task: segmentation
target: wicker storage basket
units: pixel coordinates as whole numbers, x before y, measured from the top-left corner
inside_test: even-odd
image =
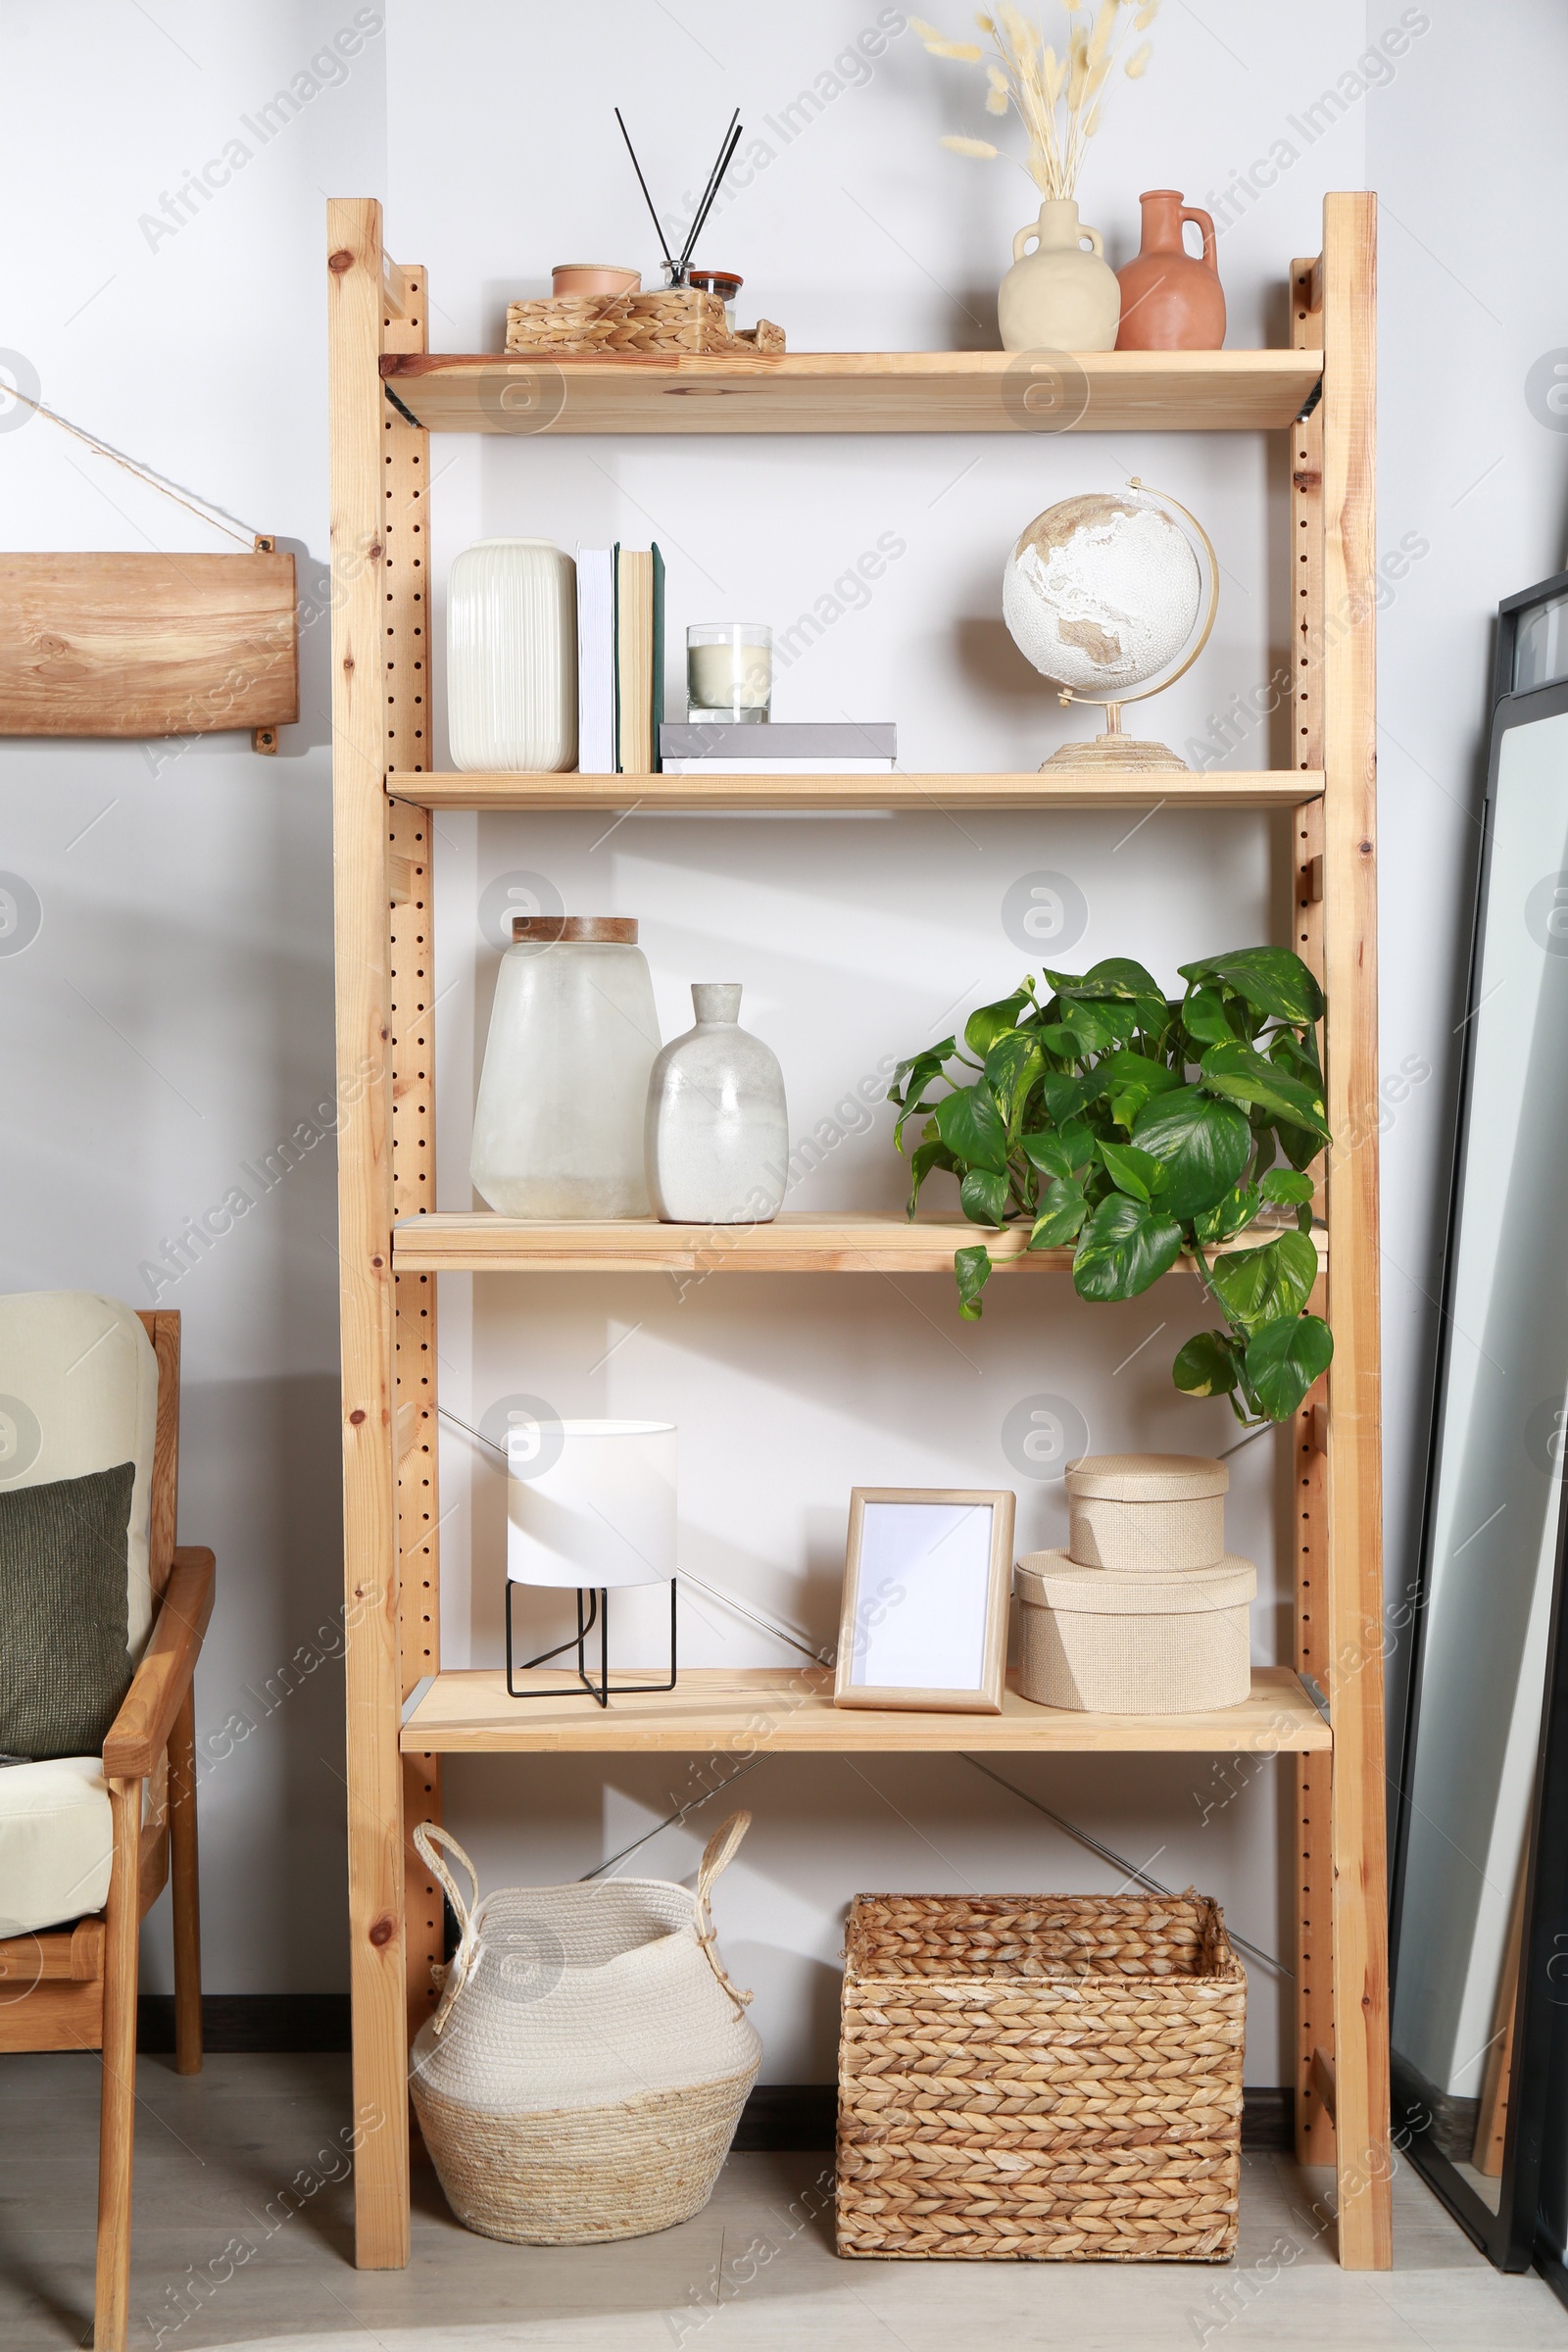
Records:
[[[1131,1454],[1084,1458],[1068,1466],[1065,1475],[1069,1512],[1069,1557],[1083,1565],[1120,1571],[1157,1573],[1215,1566],[1224,1555],[1224,1497],[1228,1488],[1228,1471],[1219,1460],[1178,1455]]]
[[[1025,1697],[1046,1705],[1090,1712],[1156,1714],[1202,1712],[1243,1703],[1250,1691],[1250,1605],[1256,1592],[1256,1568],[1244,1558],[1228,1557],[1217,1567],[1163,1576],[1084,1567],[1057,1550],[1027,1554],[1016,1564],[1015,1587],[1020,1604],[1020,1689]]]
[[[506,346],[510,353],[533,352],[562,356],[779,354],[785,349],[784,331],[765,319],[755,328],[732,334],[720,296],[690,288],[612,296],[562,296],[510,303]]]
[[[743,1838],[751,1816],[739,1813],[716,1833],[704,1853],[696,1893],[665,1882],[613,1880],[560,1887],[500,1889],[479,1902],[473,1867],[453,1838],[429,1824],[415,1830],[415,1844],[451,1898],[463,1933],[437,2014],[418,2031],[411,2058],[411,2092],[425,2141],[450,2206],[465,2226],[493,2238],[538,2244],[590,2243],[646,2233],[685,2221],[707,2204],[758,2070],[762,2045],[717,1957],[708,1910],[709,1890]],[[437,1840],[461,1860],[474,1886],[471,1909],[435,1849]]]
[[[843,2003],[838,2147],[837,2245],[840,2255],[874,2258],[1226,2260],[1236,2248],[1246,1984],[1216,1903],[1191,1894],[1181,1897],[980,1897],[858,1895],[851,1908]]]

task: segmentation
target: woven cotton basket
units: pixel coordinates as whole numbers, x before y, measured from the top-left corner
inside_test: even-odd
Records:
[[[1214,1902],[1189,1894],[1179,1898],[857,1896],[849,1921],[840,2065],[837,2244],[840,2255],[870,2258],[1228,2260],[1237,2240],[1246,1980]]]
[[[752,1818],[743,1812],[724,1824],[704,1851],[696,1892],[666,1882],[623,1880],[495,1891],[480,1901],[473,1866],[455,1839],[432,1824],[415,1830],[415,1846],[447,1890],[463,1932],[438,2010],[415,2038],[410,2093],[448,2203],[464,2225],[490,2237],[536,2244],[591,2243],[651,2232],[687,2220],[708,2202],[758,2071],[761,2044],[718,1957],[708,1906],[710,1887],[738,1846]],[[462,1863],[474,1888],[471,1908],[435,1849],[438,1841]]]

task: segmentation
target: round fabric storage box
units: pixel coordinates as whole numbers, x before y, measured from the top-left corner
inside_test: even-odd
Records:
[[[1202,1712],[1242,1704],[1250,1690],[1250,1605],[1257,1590],[1254,1564],[1231,1555],[1216,1566],[1164,1577],[1085,1567],[1059,1551],[1040,1551],[1020,1559],[1015,1574],[1021,1620],[1021,1691],[1027,1699],[1060,1708],[1101,1713],[1172,1714]]]
[[[1229,1474],[1222,1462],[1208,1458],[1159,1454],[1127,1454],[1084,1458],[1066,1467],[1065,1478],[1069,1508],[1068,1557],[1082,1565],[1101,1569],[1156,1574],[1216,1566],[1224,1556],[1224,1501]]]

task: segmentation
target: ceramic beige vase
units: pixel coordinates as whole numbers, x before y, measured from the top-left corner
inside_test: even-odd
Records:
[[[1013,240],[1013,264],[999,288],[998,315],[1004,348],[1008,351],[1110,351],[1116,344],[1122,295],[1115,275],[1103,259],[1103,240],[1099,230],[1080,224],[1076,200],[1066,198],[1042,201],[1037,221],[1019,229]]]

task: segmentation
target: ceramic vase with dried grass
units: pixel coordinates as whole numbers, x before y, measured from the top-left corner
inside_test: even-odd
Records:
[[[1093,12],[1079,0],[1067,0],[1067,38],[1060,58],[1037,24],[1014,6],[976,18],[996,52],[990,60],[979,43],[950,40],[920,19],[909,20],[930,54],[956,62],[986,65],[986,112],[1001,116],[1015,108],[1028,136],[1027,170],[1042,197],[1037,220],[1016,231],[1012,265],[999,290],[999,327],[1007,351],[1098,351],[1115,347],[1122,301],[1117,279],[1105,261],[1101,231],[1079,221],[1076,191],[1087,143],[1100,126],[1106,88],[1116,67],[1135,80],[1147,70],[1152,44],[1146,39],[1127,53],[1128,33],[1145,30],[1157,12],[1158,0],[1103,0]],[[954,134],[941,142],[954,151],[986,161],[1002,152],[989,140]]]

